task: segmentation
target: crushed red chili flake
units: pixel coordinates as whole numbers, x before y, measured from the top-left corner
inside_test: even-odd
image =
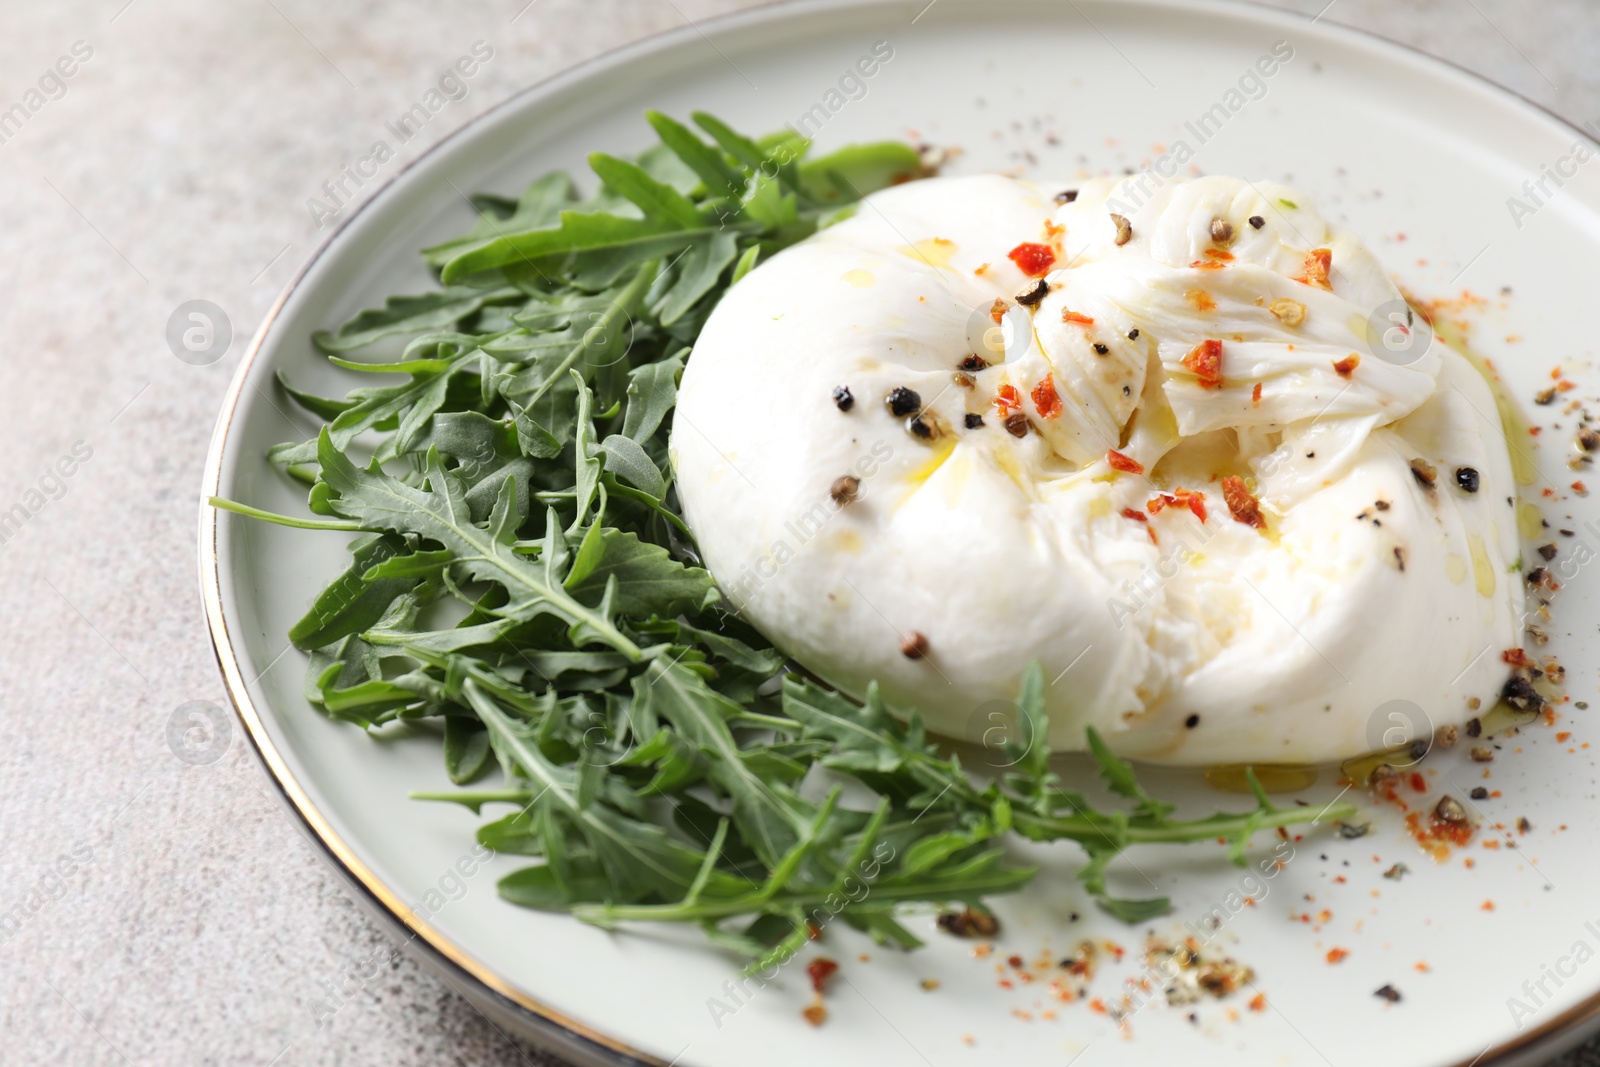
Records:
[[[994,323],[1000,324],[1005,316],[1008,306],[1003,299],[997,298],[991,306],[989,316]]]
[[[1502,654],[1502,661],[1514,667],[1526,667],[1535,665],[1528,658],[1524,650],[1519,647],[1505,650]]]
[[[1049,419],[1059,416],[1062,410],[1062,402],[1053,383],[1053,375],[1047,375],[1030,393],[1040,418]]]
[[[1253,406],[1259,405],[1261,399],[1263,388],[1262,383],[1258,382],[1253,388],[1251,398]]]
[[[1476,828],[1458,801],[1446,795],[1432,811],[1410,811],[1405,817],[1406,830],[1416,842],[1438,862],[1448,857],[1449,845],[1460,847],[1469,843],[1475,835]]]
[[[1022,242],[1008,253],[1008,258],[1012,260],[1023,273],[1031,277],[1038,277],[1048,272],[1056,260],[1055,251],[1048,245],[1031,242]]]
[[[1349,380],[1360,361],[1359,354],[1352,353],[1346,357],[1333,363],[1333,368],[1340,377]]]
[[[1326,959],[1329,964],[1336,964],[1348,957],[1350,953],[1347,949],[1336,947],[1328,951],[1326,955]]]
[[[1063,309],[1061,317],[1063,322],[1085,326],[1091,326],[1095,324],[1095,319],[1091,317],[1072,311]]]
[[[1409,777],[1409,782],[1414,791],[1421,793],[1427,792],[1427,782],[1425,777],[1419,772],[1413,771]]]
[[[1222,354],[1222,341],[1214,339],[1208,339],[1195,346],[1181,361],[1182,366],[1195,375],[1201,388],[1206,389],[1222,388],[1223,382],[1221,370]]]
[[[820,1027],[827,1020],[827,1008],[819,1002],[808,1006],[801,1013],[803,1017],[814,1026]]]
[[[1112,469],[1119,471],[1136,474],[1143,474],[1145,469],[1142,465],[1135,460],[1113,449],[1106,453],[1107,460]]]
[[[1213,260],[1207,260],[1203,259],[1192,261],[1189,265],[1190,268],[1204,270],[1220,270],[1224,268],[1224,263]]]
[[[1143,523],[1150,521],[1145,513],[1132,508],[1124,508],[1121,513],[1123,517]]]
[[[1180,487],[1170,494],[1164,493],[1150,499],[1147,503],[1147,509],[1152,514],[1157,514],[1169,506],[1186,506],[1203,524],[1207,519],[1207,510],[1205,504],[1205,493],[1186,490]]]
[[[1233,518],[1237,521],[1258,529],[1264,528],[1266,523],[1260,508],[1259,501],[1252,495],[1243,479],[1237,476],[1226,476],[1221,481],[1224,499]]]
[[[1331,269],[1331,249],[1320,248],[1307,252],[1303,265],[1304,276],[1301,280],[1308,284],[1332,291],[1329,277]]]
[[[821,957],[810,962],[807,967],[807,972],[814,990],[819,993],[823,992],[826,983],[839,969],[839,965],[834,961],[825,957]]]

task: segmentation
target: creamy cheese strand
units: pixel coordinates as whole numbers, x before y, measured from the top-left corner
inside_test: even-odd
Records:
[[[1412,701],[1438,725],[1470,719],[1469,698],[1491,706],[1508,674],[1500,652],[1518,645],[1522,600],[1511,466],[1490,387],[1465,359],[1439,343],[1400,357],[1368,345],[1369,317],[1401,298],[1374,255],[1290,188],[1217,176],[1169,183],[1143,204],[1116,203],[1111,179],[1083,183],[1070,203],[1055,203],[1057,187],[981,175],[918,181],[871,195],[851,217],[761,264],[726,295],[705,327],[684,372],[671,439],[679,495],[706,564],[741,614],[809,670],[858,697],[875,678],[892,709],[920,712],[933,731],[977,741],[992,730],[1030,660],[1044,664],[1052,747],[1081,750],[1090,724],[1124,754],[1174,764],[1325,761],[1367,752],[1384,742],[1392,700]],[[1050,258],[1045,295],[1017,264],[1039,271]]]

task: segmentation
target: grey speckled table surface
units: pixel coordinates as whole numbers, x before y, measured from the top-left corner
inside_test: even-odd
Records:
[[[404,160],[516,90],[616,45],[751,4],[734,0],[490,0],[466,3],[282,0],[6,0],[0,46],[0,110],[22,101],[32,112],[19,130],[0,123],[0,230],[9,255],[0,268],[0,512],[21,501],[33,518],[0,545],[0,914],[28,905],[0,934],[0,1064],[132,1064],[503,1064],[552,1062],[513,1044],[455,993],[402,957],[320,1028],[313,1011],[322,984],[392,944],[393,933],[372,925],[292,823],[237,730],[223,758],[200,767],[176,759],[165,738],[170,713],[188,700],[225,701],[198,605],[195,577],[195,490],[216,411],[247,339],[277,293],[320,239],[305,202],[474,40],[489,41],[496,55],[400,155]],[[1281,5],[1395,38],[1473,69],[1575,121],[1600,117],[1600,9],[1587,0],[1423,0],[1281,0]],[[164,343],[166,321],[179,303],[203,296],[224,308],[236,334],[231,352],[209,367],[180,363]],[[1596,1045],[1562,1064],[1600,1064]],[[50,474],[60,458],[76,454],[70,478]],[[64,56],[71,78],[40,80]]]

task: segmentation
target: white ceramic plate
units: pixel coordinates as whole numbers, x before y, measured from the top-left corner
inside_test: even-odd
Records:
[[[1255,990],[1182,1010],[1152,1005],[1119,1025],[1082,1002],[1054,1003],[1043,981],[999,983],[1004,956],[1060,956],[1086,936],[1127,946],[1128,966],[1103,968],[1090,994],[1114,1002],[1148,931],[1171,938],[1228,900],[1243,878],[1211,847],[1143,851],[1114,875],[1130,893],[1147,893],[1141,870],[1177,903],[1172,917],[1132,930],[1095,913],[1073,883],[1074,848],[1046,851],[1044,872],[1025,896],[999,901],[1005,932],[988,960],[914,916],[931,944],[914,955],[884,951],[834,932],[822,948],[845,965],[821,1029],[800,1020],[809,985],[797,964],[763,987],[729,993],[735,966],[687,931],[608,933],[501,902],[493,882],[519,863],[508,857],[457,876],[478,821],[462,809],[408,801],[410,790],[447,788],[435,741],[401,734],[379,741],[318,716],[299,695],[304,659],[282,636],[343,559],[342,537],[265,526],[202,509],[202,581],[218,657],[246,728],[290,802],[369,903],[410,926],[416,946],[460,989],[507,1023],[583,1063],[674,1061],[693,1065],[1046,1063],[1137,1064],[1163,1054],[1188,1063],[1427,1065],[1530,1062],[1577,1038],[1600,1004],[1600,914],[1591,888],[1600,835],[1587,721],[1569,705],[1559,731],[1534,726],[1505,746],[1487,783],[1503,795],[1479,806],[1491,821],[1532,820],[1517,849],[1474,846],[1435,864],[1407,839],[1395,808],[1378,811],[1373,834],[1351,842],[1322,831],[1305,838],[1256,904],[1228,916],[1212,945],[1255,969]],[[395,179],[318,253],[272,310],[238,372],[212,446],[205,491],[292,513],[304,498],[262,460],[267,445],[313,432],[272,385],[278,368],[318,392],[348,387],[311,349],[308,336],[391,294],[429,287],[416,249],[465,229],[472,215],[458,190],[510,193],[551,167],[581,172],[587,151],[630,152],[650,142],[642,111],[708,109],[746,131],[770,130],[824,104],[820,146],[906,135],[964,149],[953,172],[1009,169],[1062,178],[1141,166],[1183,143],[1204,171],[1288,180],[1369,239],[1407,289],[1430,298],[1471,290],[1494,299],[1476,314],[1478,340],[1525,402],[1560,359],[1588,396],[1596,391],[1584,321],[1600,269],[1600,179],[1585,168],[1518,226],[1506,199],[1568,154],[1578,132],[1475,78],[1382,41],[1262,9],[1153,3],[970,3],[916,3],[814,4],[763,9],[642,43],[531,90],[468,126]],[[1550,646],[1568,664],[1574,699],[1593,695],[1599,610],[1589,573],[1568,559],[1578,544],[1600,546],[1588,501],[1549,504],[1570,573]],[[1484,783],[1460,749],[1425,763],[1430,797]],[[1565,487],[1568,428],[1532,442],[1550,485]],[[882,40],[894,54],[855,94],[835,93],[846,70]],[[1152,779],[1202,809],[1233,800],[1175,775]],[[1294,50],[1269,78],[1251,81],[1249,71],[1282,40]],[[1307,800],[1334,796],[1334,774],[1326,770]],[[433,889],[455,898],[413,914]],[[1403,993],[1398,1005],[1373,996],[1386,983]],[[1413,872],[1399,882],[1381,877],[1397,861]]]

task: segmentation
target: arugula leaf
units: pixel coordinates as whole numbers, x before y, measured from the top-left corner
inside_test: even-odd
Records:
[[[417,578],[380,569],[406,549],[404,539],[391,534],[362,537],[351,545],[353,560],[349,568],[317,597],[308,613],[290,629],[288,637],[296,647],[306,650],[324,647],[371,626],[379,620],[398,596],[415,586]]]
[[[677,269],[676,279],[656,310],[656,315],[662,326],[671,326],[677,323],[694,308],[701,299],[716,288],[722,274],[739,256],[738,236],[735,232],[724,230],[696,240],[673,262]]]
[[[647,899],[658,894],[680,891],[693,884],[699,872],[700,855],[673,840],[661,828],[626,817],[600,803],[579,803],[577,773],[548,761],[524,729],[517,726],[474,681],[467,681],[462,691],[490,734],[490,743],[505,756],[517,774],[539,788],[532,809],[558,823],[565,823],[582,836],[607,879],[607,890],[617,892],[627,899]],[[571,884],[562,885],[556,870],[551,875],[573,900]],[[728,877],[727,884],[737,886],[737,881]],[[552,835],[545,835],[547,849]]]
[[[710,196],[736,198],[742,193],[745,181],[744,173],[729,164],[718,151],[711,148],[687,127],[660,112],[648,111],[646,118],[665,146],[677,155],[699,178]]]
[[[1175,809],[1173,805],[1159,801],[1149,795],[1138,782],[1131,764],[1115,755],[1096,730],[1089,726],[1087,733],[1089,751],[1101,769],[1101,774],[1112,792],[1135,801],[1137,814],[1146,818],[1161,819]]]
[[[611,435],[601,442],[600,447],[605,456],[604,469],[612,472],[658,501],[666,495],[666,481],[660,470],[650,458],[641,445],[629,437],[618,435]]]
[[[518,297],[518,289],[506,288],[489,291],[466,287],[453,287],[417,296],[392,296],[382,309],[365,309],[334,332],[320,331],[313,335],[313,342],[323,352],[332,354],[358,349],[388,336],[446,329],[493,301]]]
[[[445,721],[443,748],[447,772],[452,782],[458,785],[470,784],[485,769],[490,752],[489,733],[472,720],[459,716],[448,716]]]
[[[569,588],[574,597],[586,603],[596,602],[610,582],[615,581],[616,609],[624,614],[642,615],[652,613],[665,615],[698,614],[717,602],[720,596],[709,573],[700,568],[688,566],[673,558],[667,549],[643,540],[634,533],[607,528],[599,535],[601,554],[593,570]]]
[[[693,201],[669,185],[652,177],[640,166],[603,153],[594,153],[589,156],[589,165],[609,188],[637,205],[647,218],[687,228],[698,227],[703,219]]]
[[[576,200],[576,191],[569,175],[557,172],[543,176],[530,183],[509,213],[484,209],[490,207],[503,207],[507,202],[500,199],[490,205],[473,204],[481,210],[479,220],[468,233],[460,237],[423,250],[423,258],[432,267],[441,268],[463,250],[477,246],[505,234],[548,226],[556,221],[561,210]]]
[[[554,270],[560,267],[559,258],[582,252],[625,252],[634,260],[673,254],[686,248],[696,237],[711,235],[718,227],[702,222],[688,228],[674,221],[645,218],[630,218],[609,214],[562,211],[557,227],[534,229],[503,235],[455,256],[445,264],[441,276],[448,285],[493,270],[523,264],[534,270],[543,262]]]
[[[921,157],[909,146],[893,142],[847,147],[825,156],[804,162],[799,167],[800,190],[818,202],[853,202],[868,193],[919,176],[922,169]]]
[[[622,432],[624,436],[642,444],[654,436],[676,401],[677,380],[683,369],[682,354],[676,353],[661,361],[642,364],[631,371],[626,395],[627,403]]]
[[[333,445],[330,431],[324,428],[318,442],[318,457],[325,479],[338,495],[332,503],[338,513],[380,530],[409,533],[436,541],[452,552],[465,571],[478,579],[500,583],[510,598],[500,613],[545,611],[557,615],[574,625],[581,623],[631,660],[642,658],[642,650],[612,625],[567,592],[558,579],[558,562],[551,553],[542,568],[526,562],[511,550],[509,533],[514,499],[510,479],[504,484],[499,503],[503,517],[498,529],[479,529],[471,519],[459,479],[444,469],[436,449],[428,453],[429,488],[414,488],[380,471],[361,471]]]

